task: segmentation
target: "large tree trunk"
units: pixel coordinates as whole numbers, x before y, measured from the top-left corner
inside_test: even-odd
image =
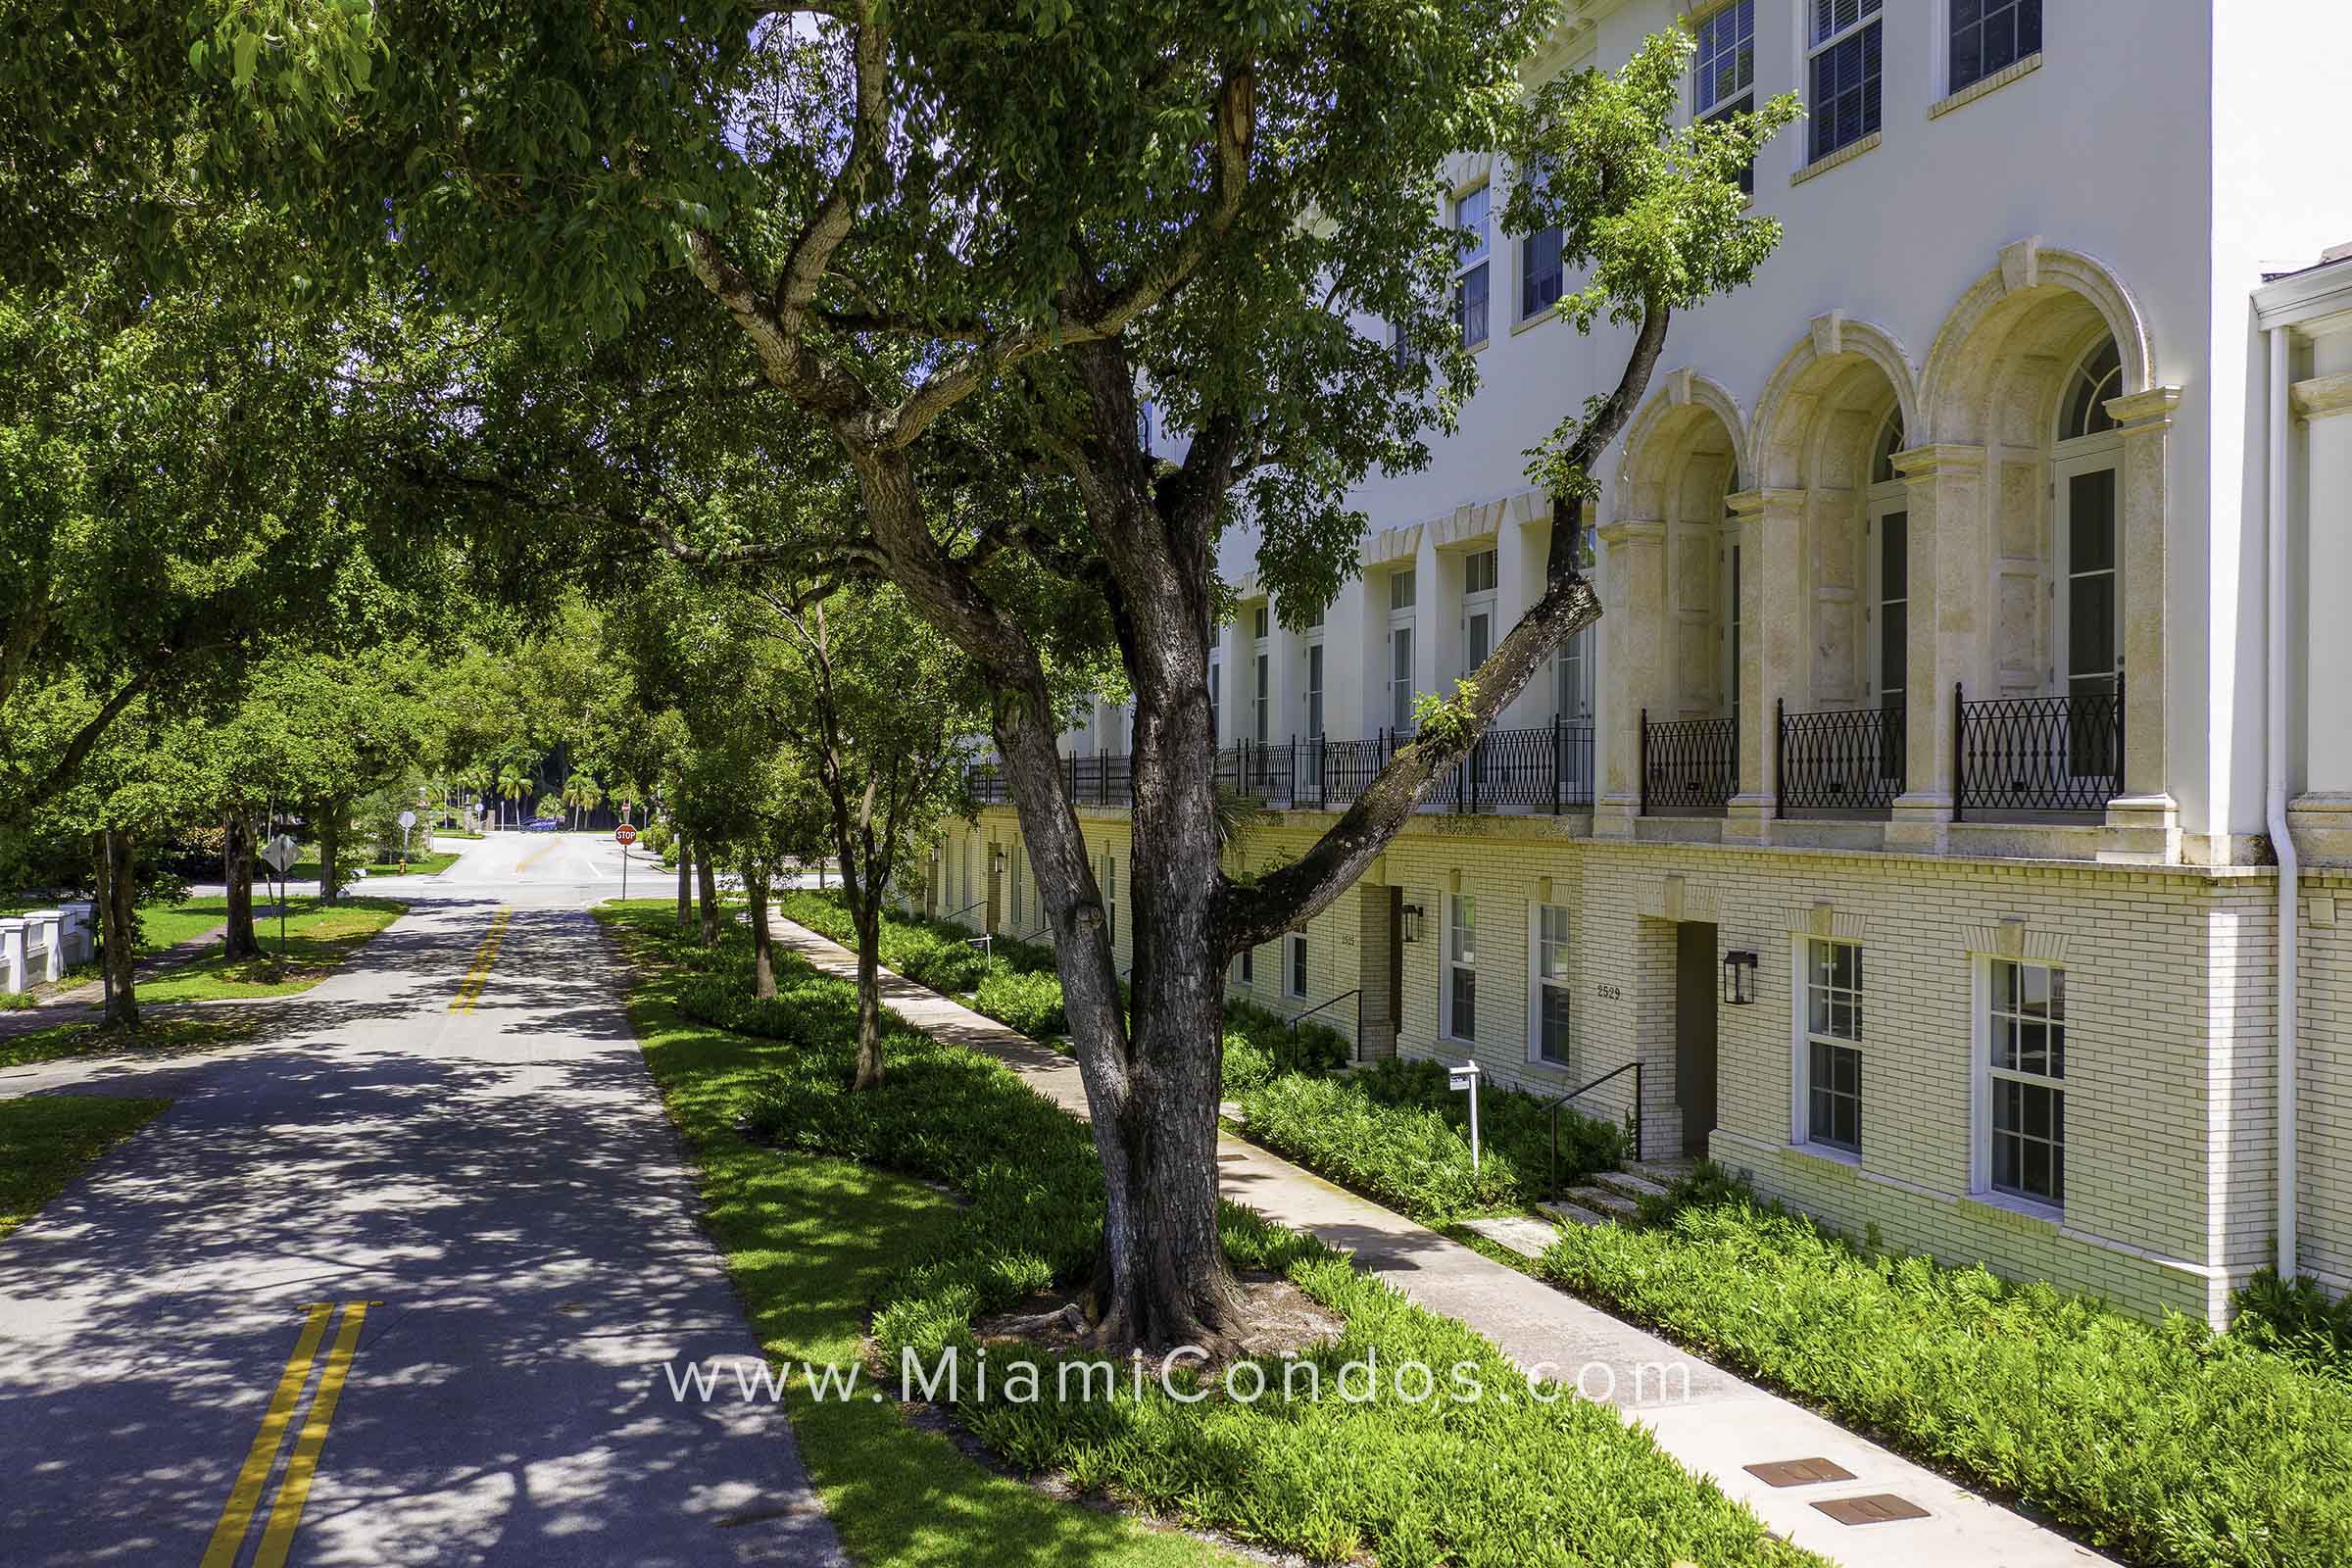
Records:
[[[224,957],[232,961],[259,956],[260,946],[254,923],[253,889],[256,850],[255,835],[251,818],[241,809],[231,809],[225,818],[223,861],[226,896],[226,927],[224,937]]]
[[[772,934],[769,921],[769,875],[765,866],[746,865],[745,880],[750,907],[750,920],[754,950],[755,997],[759,1000],[772,999],[776,994],[772,950]]]
[[[713,948],[719,943],[721,934],[721,919],[716,883],[715,867],[711,857],[706,853],[698,858],[697,867],[700,909],[700,933],[703,945]]]
[[[676,839],[677,853],[676,925],[682,930],[691,926],[693,917],[693,879],[694,858],[691,845],[682,835]]]
[[[126,830],[111,829],[96,835],[99,917],[102,925],[107,995],[101,1026],[133,1029],[139,1024],[139,1009],[135,993],[136,895],[132,837]]]
[[[317,828],[320,859],[319,882],[319,900],[322,905],[335,903],[339,890],[343,808],[340,803],[329,802],[320,812]]]
[[[846,859],[844,885],[851,906],[857,941],[858,1052],[854,1091],[877,1088],[885,1077],[879,985],[879,948],[880,916],[879,902],[863,879],[850,876]]]

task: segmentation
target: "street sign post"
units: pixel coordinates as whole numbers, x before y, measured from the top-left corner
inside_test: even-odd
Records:
[[[1476,1061],[1472,1061],[1449,1069],[1449,1089],[1456,1092],[1467,1091],[1469,1097],[1468,1107],[1469,1138],[1474,1174],[1478,1171],[1480,1160],[1480,1144],[1478,1099],[1478,1086],[1480,1071]]]
[[[637,830],[629,823],[624,821],[615,829],[614,838],[623,851],[622,903],[627,902],[627,878],[629,858],[628,849],[637,839]]]
[[[416,811],[405,809],[399,815],[397,819],[403,833],[400,873],[405,875],[409,845],[409,836],[416,820]]]
[[[280,955],[282,962],[286,955],[286,894],[285,873],[299,859],[300,846],[290,835],[279,833],[265,844],[260,858],[278,874],[278,905],[280,916]]]

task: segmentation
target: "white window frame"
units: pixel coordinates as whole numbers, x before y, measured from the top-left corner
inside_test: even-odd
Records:
[[[1475,246],[1457,252],[1453,274],[1453,313],[1457,327],[1462,331],[1464,348],[1475,350],[1492,340],[1494,319],[1493,213],[1493,185],[1485,181],[1456,192],[1450,203],[1451,223],[1458,232],[1475,232]],[[1476,338],[1469,337],[1467,302],[1469,278],[1483,272],[1486,291],[1484,331]],[[1474,228],[1465,219],[1465,210],[1475,202],[1481,207]]]
[[[1905,561],[1907,569],[1913,542],[1908,533],[1909,497],[1899,480],[1894,484],[1874,486],[1866,502],[1865,560],[1866,596],[1864,606],[1866,642],[1865,687],[1870,705],[1884,708],[1886,686],[1880,630],[1886,605],[1899,602],[1905,607],[1906,626],[1903,683],[1894,687],[1908,702],[1908,582],[1889,593],[1884,579],[1884,531],[1888,517],[1905,516]]]
[[[2045,673],[2051,695],[2071,696],[2071,665],[2072,597],[2072,479],[2094,472],[2112,471],[2115,503],[2111,551],[2114,612],[2111,632],[2118,675],[2123,674],[2126,578],[2123,540],[2122,438],[2112,431],[2067,441],[2055,450],[2051,471],[2052,583],[2051,657]]]
[[[1240,972],[1239,979],[1240,985],[1247,989],[1254,989],[1253,970],[1254,949],[1246,947],[1239,956]]]
[[[1816,58],[1874,26],[1881,26],[1881,97],[1879,132],[1884,130],[1886,122],[1885,92],[1888,74],[1884,24],[1887,8],[1879,0],[1801,0],[1793,10],[1799,44],[1799,89],[1808,118],[1804,134],[1795,138],[1799,169],[1828,159],[1873,135],[1872,130],[1817,153],[1813,151],[1812,128],[1822,110],[1814,100],[1814,63]],[[1856,14],[1853,21],[1817,37],[1814,29],[1818,5],[1837,5],[1853,3]]]
[[[1704,43],[1701,35],[1709,26],[1731,14],[1744,12],[1746,21],[1747,77],[1719,93],[1705,73],[1710,61],[1702,54],[1693,53],[1692,65],[1691,116],[1694,122],[1753,111],[1755,100],[1754,68],[1757,43],[1753,0],[1729,0],[1690,20],[1689,25],[1694,40]],[[1752,197],[1754,167],[1752,158],[1745,172],[1743,190]]]
[[[1441,1034],[1446,1041],[1464,1045],[1475,1045],[1477,1028],[1478,918],[1476,895],[1453,893],[1446,896],[1440,982]],[[1472,1012],[1469,1034],[1462,1033],[1455,1015],[1454,981],[1456,970],[1466,972],[1471,978]],[[1466,910],[1468,917],[1466,928],[1469,936],[1470,957],[1465,961],[1454,958],[1454,939],[1459,918]]]
[[[1572,1073],[1575,1054],[1574,1021],[1574,921],[1571,909],[1565,906],[1529,901],[1528,955],[1527,1062],[1534,1067]],[[1559,993],[1568,1005],[1569,1038],[1559,1058],[1545,1054],[1543,1047],[1544,998],[1547,991]],[[1558,950],[1563,971],[1559,980],[1548,980],[1544,973],[1545,946]],[[1561,934],[1555,939],[1545,938],[1545,915],[1557,914]]]
[[[1025,924],[1025,905],[1022,882],[1024,871],[1024,850],[1020,841],[1015,840],[1009,848],[1007,856],[1008,881],[1008,900],[1012,934],[1017,940],[1028,935]]]
[[[1860,1067],[1867,1064],[1864,1049],[1868,1033],[1861,1022],[1867,996],[1865,973],[1861,968],[1863,944],[1849,940],[1797,934],[1791,938],[1791,1050],[1792,1055],[1791,1145],[1828,1158],[1859,1165],[1868,1102],[1860,1076]],[[1857,1071],[1856,1146],[1851,1149],[1813,1137],[1811,1121],[1811,1054],[1816,1040],[1831,1047],[1854,1051],[1860,1060]],[[1856,1010],[1855,1032],[1851,1038],[1838,1037],[1834,1032],[1817,1034],[1810,1027],[1810,990],[1815,943],[1851,947],[1856,951],[1857,984],[1851,993]]]
[[[1253,608],[1250,671],[1252,684],[1251,740],[1260,745],[1270,744],[1272,732],[1270,635],[1271,621],[1269,607],[1262,603]]]
[[[1548,225],[1518,236],[1513,250],[1516,256],[1515,285],[1511,294],[1514,324],[1523,326],[1554,314],[1560,299],[1566,297],[1567,268],[1564,253],[1564,231],[1557,225]],[[1545,236],[1551,236],[1551,242],[1561,248],[1562,253],[1556,264],[1557,274],[1551,300],[1532,310],[1527,309],[1527,291],[1539,274],[1532,263],[1535,245]],[[1543,171],[1533,168],[1520,172],[1518,178],[1539,192],[1544,184]]]
[[[1953,8],[1950,0],[1938,0],[1935,8],[1935,27],[1932,51],[1932,98],[1937,100],[1957,95],[1981,84],[2000,72],[1982,72],[1969,83],[1954,83],[1953,76],[1956,59],[1953,49]],[[2043,42],[2031,51],[2020,53],[2010,64],[1998,70],[2008,70],[2025,61],[2038,58],[2048,38],[2048,6],[2045,2],[2043,22]]]
[[[1118,936],[1118,907],[1116,862],[1112,851],[1105,847],[1102,855],[1100,887],[1103,898],[1105,920],[1105,939],[1115,957]]]
[[[1292,999],[1303,1001],[1308,995],[1308,963],[1307,935],[1303,932],[1286,933],[1284,940],[1283,981],[1285,994]]]
[[[1223,745],[1222,721],[1222,695],[1221,688],[1222,659],[1213,659],[1209,662],[1207,682],[1212,723],[1212,748]]]
[[[1461,664],[1460,674],[1466,678],[1482,662],[1484,655],[1475,652],[1471,629],[1474,620],[1484,619],[1484,654],[1491,655],[1494,646],[1499,593],[1499,548],[1490,546],[1464,554],[1462,561],[1464,591],[1461,603],[1462,611],[1457,626]],[[1493,585],[1474,591],[1468,588],[1472,562],[1494,562]]]
[[[1388,697],[1388,725],[1402,733],[1412,732],[1412,706],[1416,691],[1412,666],[1418,655],[1416,567],[1406,566],[1390,572],[1390,608],[1385,651]],[[1399,669],[1397,632],[1405,632],[1404,657]],[[1406,586],[1406,599],[1401,605],[1396,602],[1399,580]]]
[[[1972,1135],[1970,1177],[1971,1195],[1993,1204],[2052,1217],[2064,1215],[2064,1175],[2060,1179],[2060,1198],[2056,1200],[1995,1187],[1992,1182],[1994,1138],[1993,1084],[2001,1078],[2056,1091],[2064,1117],[2070,1082],[2063,1074],[2053,1077],[1996,1067],[1992,1060],[1994,967],[2002,961],[2051,971],[2054,977],[2065,973],[2063,965],[1979,955],[1972,961]],[[2061,1008],[2050,1020],[2062,1038],[2071,1026]],[[2062,1128],[2056,1147],[2063,1157],[2068,1142]]]

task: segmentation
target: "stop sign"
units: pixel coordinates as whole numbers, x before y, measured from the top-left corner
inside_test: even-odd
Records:
[[[633,843],[637,837],[637,831],[631,824],[623,823],[616,828],[614,836],[617,843],[625,847]]]

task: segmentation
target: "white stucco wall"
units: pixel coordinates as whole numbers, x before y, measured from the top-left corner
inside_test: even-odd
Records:
[[[2206,666],[2215,493],[2242,490],[2243,367],[2219,381],[2212,371],[2219,297],[2228,296],[2230,353],[2243,357],[2246,272],[2237,252],[2313,250],[2302,230],[2327,227],[2324,198],[2293,222],[2246,221],[2256,186],[2237,179],[2229,192],[2235,231],[2220,239],[2212,107],[2218,79],[2211,7],[2093,0],[2047,8],[2040,68],[1935,119],[1928,111],[1941,96],[1941,0],[1891,0],[1885,13],[1882,136],[1877,148],[1796,183],[1804,131],[1795,126],[1759,159],[1755,211],[1784,220],[1786,240],[1752,287],[1675,321],[1662,364],[1717,381],[1750,419],[1773,372],[1818,316],[1834,311],[1886,329],[1918,375],[1955,305],[1996,264],[2000,247],[2027,236],[2102,261],[2130,294],[2149,337],[2155,383],[2183,389],[2171,454],[2169,780],[2189,833],[2202,832],[2217,771],[2227,784],[2245,769],[2212,762],[2216,683]],[[1494,333],[1480,357],[1482,387],[1424,471],[1367,482],[1356,499],[1378,531],[1524,491],[1524,452],[1622,366],[1626,334],[1604,326],[1586,339],[1555,318],[1514,331],[1519,260],[1516,242],[1497,237],[1493,274]],[[1758,0],[1756,89],[1761,96],[1797,87],[1804,59],[1795,0]],[[1689,9],[1666,0],[1567,8],[1601,15],[1580,63],[1620,63],[1644,35]],[[1374,679],[1386,599],[1348,620],[1364,662],[1335,661],[1345,678]],[[2246,120],[2270,114],[2273,98],[2232,62],[2220,78]],[[2306,187],[2330,142],[2295,134],[2301,172],[2263,180]],[[1239,534],[1224,543],[1221,567],[1230,580],[1250,572],[1252,540]],[[1371,706],[1363,691],[1332,706],[1331,734]],[[2211,479],[2217,427],[2231,428],[2227,485]],[[2226,143],[2239,163],[2277,136],[2248,134]],[[2243,683],[2233,662],[2221,686],[2226,696]],[[1936,439],[1932,413],[1912,443]],[[2232,274],[2217,272],[2226,248]]]

